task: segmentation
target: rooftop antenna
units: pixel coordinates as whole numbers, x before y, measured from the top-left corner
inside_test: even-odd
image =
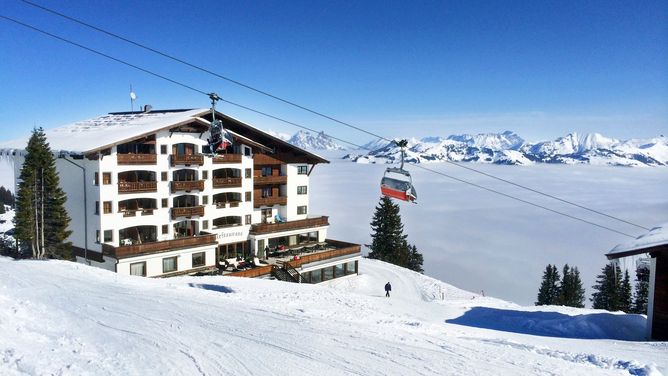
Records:
[[[134,102],[136,101],[137,97],[135,92],[133,91],[132,84],[130,86],[130,94],[129,92],[131,103],[131,112],[135,111],[134,110]]]

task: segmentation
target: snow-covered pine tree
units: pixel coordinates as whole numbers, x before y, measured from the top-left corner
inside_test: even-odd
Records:
[[[559,283],[560,277],[556,265],[548,264],[545,269],[535,305],[553,305],[559,303],[560,289]]]
[[[624,308],[620,300],[620,293],[622,281],[622,275],[621,270],[618,265],[606,264],[602,270],[602,274],[597,276],[596,284],[592,288],[597,291],[593,293],[591,299],[593,308],[598,309],[603,309],[611,311],[616,311]]]
[[[67,259],[71,259],[71,244],[65,241],[71,232],[67,230],[70,220],[64,206],[67,197],[60,187],[59,180],[55,165],[55,159],[51,151],[43,130],[39,128],[34,130],[26,148],[26,155],[20,175],[20,182],[17,193],[15,222],[16,236],[24,247],[30,247],[34,259],[42,259],[48,255],[53,257]]]
[[[563,269],[563,274],[560,289],[560,295],[557,303],[566,306],[577,307],[581,308],[584,307],[585,291],[583,287],[577,267],[570,268],[567,263]]]
[[[636,282],[634,302],[632,309],[632,313],[643,314],[647,314],[647,310],[649,289],[649,270],[645,267],[641,266],[636,269]]]
[[[409,245],[406,239],[407,235],[403,234],[403,227],[399,210],[399,205],[393,203],[391,199],[383,196],[380,200],[379,204],[376,208],[371,224],[372,234],[372,244],[367,246],[370,250],[368,257],[374,259],[378,259],[384,261],[422,273],[423,256],[418,251],[415,245]]]

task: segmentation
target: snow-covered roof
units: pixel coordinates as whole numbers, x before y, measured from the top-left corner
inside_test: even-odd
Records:
[[[629,242],[620,244],[611,250],[606,256],[610,259],[612,259],[650,252],[650,249],[664,245],[668,246],[668,223],[663,224],[653,228],[647,233],[639,236],[635,239]]]
[[[101,149],[120,142],[155,132],[161,129],[192,120],[203,113],[210,111],[209,109],[182,110],[122,113],[112,113],[95,118],[74,123],[45,131],[46,136],[51,148],[55,152],[63,152],[84,153]],[[23,138],[5,142],[0,142],[0,149],[6,153],[15,150],[20,151],[25,148],[30,135]]]

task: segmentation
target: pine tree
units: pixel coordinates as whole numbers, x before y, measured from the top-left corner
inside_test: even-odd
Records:
[[[67,230],[70,220],[64,206],[67,197],[60,187],[59,180],[55,165],[55,159],[51,151],[42,128],[34,130],[26,148],[26,156],[20,175],[20,182],[17,193],[15,222],[16,236],[25,248],[29,246],[32,251],[33,258],[41,259],[48,256],[67,259],[71,259],[71,244],[65,241],[71,232]]]
[[[1,202],[0,203],[0,214],[5,214],[6,212],[5,208],[5,204]]]
[[[627,269],[624,274],[624,278],[621,283],[619,293],[620,291],[619,298],[619,305],[618,309],[628,313],[632,311],[633,307],[632,290],[629,273]]]
[[[534,305],[549,305],[558,304],[559,301],[560,291],[559,281],[560,277],[556,265],[552,265],[548,264],[545,269],[541,285],[539,289],[537,300]]]
[[[383,196],[376,208],[371,224],[372,234],[372,244],[368,246],[370,250],[368,257],[373,259],[377,259],[394,263],[399,262],[401,258],[397,251],[404,249],[407,236],[403,234],[403,225],[401,222],[398,205],[394,203],[388,198]]]
[[[624,309],[621,297],[622,281],[622,277],[621,270],[618,265],[606,264],[602,271],[602,274],[597,276],[596,284],[592,288],[597,291],[593,293],[591,299],[593,308],[598,309],[603,309],[613,311]]]
[[[633,305],[632,310],[633,313],[642,314],[647,314],[647,310],[649,289],[649,269],[643,266],[637,268],[636,273],[636,279],[635,296]]]
[[[382,196],[380,200],[379,204],[376,208],[371,224],[372,234],[372,244],[367,246],[370,250],[368,257],[374,259],[378,259],[422,273],[423,271],[423,256],[417,249],[415,245],[408,244],[407,240],[407,235],[403,234],[403,226],[399,211],[399,206],[387,197]]]
[[[584,308],[585,292],[580,277],[579,271],[576,267],[570,268],[567,263],[563,269],[563,274],[561,283],[560,294],[558,301],[558,304],[566,306]]]

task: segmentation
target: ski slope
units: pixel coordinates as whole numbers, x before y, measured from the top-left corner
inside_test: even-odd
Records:
[[[15,261],[0,257],[0,375],[33,375],[52,374],[75,375],[283,375],[306,374],[331,375],[435,375],[458,374],[504,375],[532,374],[607,375],[659,375],[668,373],[668,343],[629,342],[643,333],[644,317],[561,307],[526,307],[460,290],[440,281],[378,261],[361,259],[360,275],[319,285],[300,285],[276,281],[227,277],[191,277],[156,279],[123,276],[79,264],[57,261]],[[392,297],[384,298],[383,286],[389,280],[393,286]]]

